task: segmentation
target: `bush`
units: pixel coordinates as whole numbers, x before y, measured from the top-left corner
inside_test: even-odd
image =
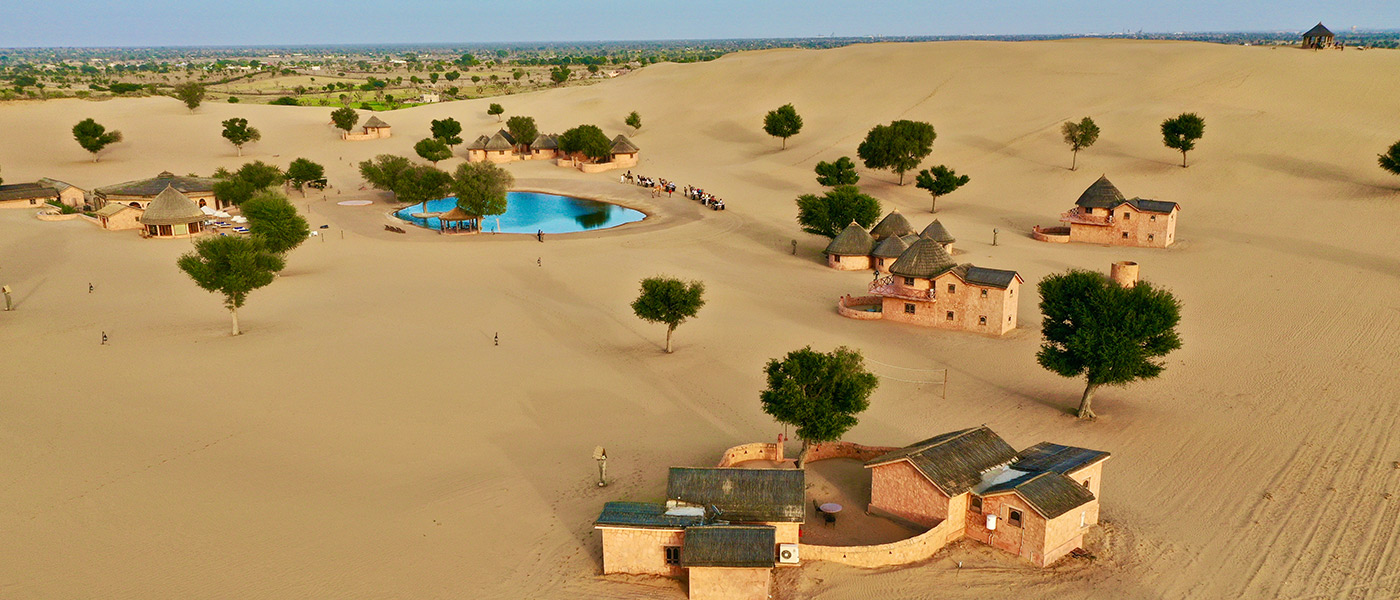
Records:
[[[297,106],[300,104],[296,98],[284,96],[276,99],[270,102],[269,104],[274,105]]]
[[[73,214],[78,212],[78,210],[68,205],[50,199],[47,204],[59,209],[62,214]]]
[[[232,96],[231,96],[227,98],[227,102],[231,104],[235,104],[239,102],[239,98]]]

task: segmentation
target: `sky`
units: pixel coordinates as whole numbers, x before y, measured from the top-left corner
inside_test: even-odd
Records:
[[[856,36],[1074,34],[1135,32],[1166,33],[1181,32],[1305,30],[1321,20],[1335,31],[1350,29],[1400,29],[1400,0],[1167,0],[1149,3],[1127,0],[517,0],[257,0],[0,0],[0,47],[64,47],[440,43],[467,43]]]

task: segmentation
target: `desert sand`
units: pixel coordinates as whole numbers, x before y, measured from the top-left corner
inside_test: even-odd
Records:
[[[395,128],[389,141],[340,142],[324,108],[208,104],[192,114],[172,98],[0,105],[0,166],[11,183],[49,176],[89,188],[170,172],[202,174],[257,158],[282,165],[303,156],[326,164],[334,191],[295,200],[325,232],[291,254],[287,271],[239,311],[245,335],[231,338],[220,299],[195,287],[173,264],[190,242],[142,240],[133,232],[106,233],[83,221],[39,222],[29,210],[0,210],[0,282],[14,287],[18,308],[0,317],[0,597],[16,600],[59,598],[684,598],[681,582],[600,577],[600,544],[591,524],[606,499],[659,500],[669,465],[711,465],[728,445],[773,439],[783,429],[759,410],[763,362],[804,345],[858,347],[884,380],[849,441],[896,446],[986,422],[1018,449],[1046,440],[1107,450],[1100,529],[1088,543],[1097,558],[1042,570],[977,545],[956,546],[923,565],[875,572],[816,562],[784,576],[788,598],[1391,598],[1400,595],[1400,467],[1400,181],[1376,168],[1375,155],[1400,136],[1400,51],[1320,52],[1188,43],[1082,40],[1061,42],[888,44],[744,53],[697,65],[660,64],[600,85],[381,113]],[[1021,271],[1020,329],[1001,339],[838,317],[835,298],[864,290],[870,274],[833,272],[820,263],[825,240],[799,232],[792,199],[817,189],[811,170],[816,162],[851,155],[868,128],[897,118],[929,120],[940,133],[925,167],[947,163],[973,180],[938,205],[967,262]],[[640,173],[708,188],[730,205],[723,213],[544,163],[510,164],[522,187],[593,195],[649,211],[651,219],[612,231],[534,238],[384,233],[386,196],[363,190],[352,163],[383,152],[407,155],[435,117],[462,120],[466,139],[499,127],[484,107],[492,100],[556,133],[585,122],[618,134],[629,110],[642,113]],[[1114,260],[1139,261],[1144,278],[1173,290],[1184,304],[1183,341],[1161,379],[1099,392],[1097,423],[1071,418],[1083,385],[1038,368],[1035,281],[1072,266],[1106,271]],[[1167,250],[1043,244],[1027,237],[1033,224],[1050,224],[1102,173],[1129,195],[1181,202],[1179,243]],[[709,305],[676,332],[676,353],[662,353],[664,329],[635,319],[628,308],[640,278],[662,273],[705,281]],[[922,226],[931,220],[925,192],[863,168],[861,187]],[[1186,170],[1158,134],[1160,120],[1190,110],[1208,122]],[[70,126],[89,115],[127,136],[96,163],[71,140]],[[1072,173],[1058,124],[1088,115],[1104,130]],[[807,122],[785,151],[760,129],[763,112],[791,101]],[[227,117],[244,116],[264,134],[239,157],[217,132]],[[607,446],[613,486],[594,488],[593,446]],[[949,368],[947,399],[917,370]],[[372,207],[337,206],[356,198],[376,199]]]

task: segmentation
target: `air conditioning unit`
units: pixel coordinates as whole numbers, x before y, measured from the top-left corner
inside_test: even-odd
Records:
[[[799,549],[797,544],[783,543],[785,544],[779,544],[778,559],[781,564],[799,564]]]

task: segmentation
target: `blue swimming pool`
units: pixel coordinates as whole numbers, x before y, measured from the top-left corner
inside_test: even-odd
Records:
[[[520,233],[534,234],[541,230],[553,234],[605,229],[642,220],[647,216],[639,211],[621,206],[592,200],[544,193],[512,191],[508,193],[507,209],[504,214],[484,218],[481,224],[482,232]],[[435,229],[439,229],[439,219],[432,217],[426,219],[410,216],[414,214],[448,212],[456,206],[456,199],[450,197],[426,203],[414,205],[395,212],[398,218],[419,226]]]

